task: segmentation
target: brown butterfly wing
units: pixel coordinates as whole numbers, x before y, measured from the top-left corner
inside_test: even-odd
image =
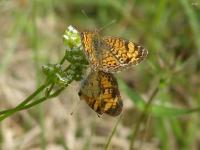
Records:
[[[99,58],[99,65],[98,69],[103,71],[106,72],[110,72],[110,73],[119,71],[121,67],[121,65],[117,58],[116,59],[115,55],[112,54],[108,48],[102,47],[99,49],[101,50],[101,54]]]
[[[122,110],[123,105],[120,94],[118,87],[118,84],[116,79],[111,73],[107,73],[100,71],[99,70],[99,75],[100,79],[99,82],[100,80],[101,93],[100,97],[103,110],[106,114],[113,116],[116,116],[120,114]]]
[[[101,52],[101,61],[99,66],[100,70],[102,70],[106,72],[114,72],[126,69],[132,66],[136,65],[146,58],[148,54],[148,51],[139,45],[130,41],[124,39],[113,37],[105,37],[101,39],[101,45],[99,49]]]
[[[79,93],[80,99],[84,99],[89,106],[96,112],[101,115],[101,114],[105,113],[112,116],[116,116],[120,114],[122,110],[123,105],[119,91],[117,82],[115,78],[112,74],[103,72],[101,71],[94,71],[96,72],[91,72],[88,76],[82,83]]]
[[[137,44],[127,40],[121,38],[113,37],[105,37],[101,38],[98,32],[85,31],[86,32],[81,32],[81,38],[82,44],[84,49],[83,50],[87,58],[88,59],[93,70],[101,70],[105,72],[115,72],[119,71],[124,70],[135,65],[136,65],[146,58],[148,54],[148,51],[141,46]]]
[[[102,114],[100,106],[100,101],[99,96],[101,92],[100,86],[99,85],[98,76],[98,72],[91,72],[87,77],[87,78],[82,81],[80,89],[78,94],[81,100],[85,100],[88,105],[96,112],[99,114]]]
[[[80,33],[82,45],[83,45],[83,50],[90,64],[95,71],[97,67],[98,69],[98,61],[97,59],[98,55],[98,54],[96,50],[98,46],[99,48],[99,34],[96,32],[89,31],[85,31]]]

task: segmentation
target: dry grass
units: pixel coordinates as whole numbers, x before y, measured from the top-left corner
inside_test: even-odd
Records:
[[[165,2],[161,0],[156,7],[148,2],[116,1],[117,2],[110,1],[103,3],[99,0],[93,2],[76,0],[72,1],[62,0],[58,2],[45,0],[40,2],[28,1],[29,0],[7,1],[0,1],[0,89],[0,110],[3,110],[14,107],[33,92],[44,80],[44,76],[41,72],[41,65],[49,63],[58,63],[64,54],[65,49],[62,42],[62,35],[68,25],[72,24],[84,28],[92,28],[109,24],[109,21],[115,19],[118,21],[110,27],[106,27],[103,31],[108,35],[123,36],[134,39],[146,45],[150,51],[147,61],[133,69],[124,72],[118,75],[120,79],[124,79],[131,89],[139,92],[143,100],[147,100],[160,79],[165,80],[159,86],[159,91],[154,100],[152,113],[145,123],[141,122],[135,142],[135,149],[143,150],[172,149],[198,149],[200,139],[198,114],[191,112],[189,108],[199,108],[200,101],[199,96],[200,87],[199,74],[199,35],[195,33],[199,24],[199,16],[200,4],[187,7],[185,2]],[[18,112],[0,123],[1,130],[0,135],[0,149],[5,150],[35,150],[39,149],[56,150],[86,150],[90,149],[99,150],[103,149],[118,119],[103,115],[102,118],[98,118],[95,112],[90,109],[85,102],[79,100],[77,93],[79,89],[79,82],[73,81],[59,96],[30,109]],[[121,120],[111,140],[109,147],[112,150],[125,150],[129,149],[132,129],[136,124],[144,109],[135,99],[139,97],[131,97],[128,93],[122,86],[121,94],[123,98],[124,106]],[[81,10],[84,10],[91,19],[87,18],[83,14]],[[189,111],[179,111],[175,108],[184,108]],[[176,109],[167,109],[172,107]],[[78,108],[74,107],[78,104]]]

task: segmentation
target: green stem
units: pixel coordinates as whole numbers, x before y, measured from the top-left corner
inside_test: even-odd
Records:
[[[133,150],[134,148],[134,144],[135,140],[140,128],[141,124],[146,118],[147,112],[148,112],[152,102],[157,93],[158,93],[159,89],[159,85],[158,85],[153,92],[150,97],[147,104],[146,103],[145,109],[139,118],[139,120],[137,122],[136,126],[133,126],[132,132],[133,130],[132,134],[130,146],[130,150]]]
[[[62,65],[66,59],[65,57],[66,53],[65,54],[61,61],[60,60],[60,65]]]
[[[55,84],[53,84],[55,83],[51,84],[51,86],[47,92],[47,96],[50,94],[53,89]],[[66,59],[66,51],[65,54],[63,58],[61,60],[59,64],[62,65]],[[70,66],[70,65],[69,64],[69,66]]]
[[[51,95],[50,95],[47,97],[45,97],[45,96],[27,105],[20,109],[19,111],[27,109],[32,107],[48,99],[58,96],[65,88],[64,87],[60,89],[55,92]]]
[[[54,87],[55,83],[52,83],[50,87],[51,88],[48,88],[45,94],[47,95],[45,96],[49,96]]]
[[[13,109],[11,109],[13,110],[1,116],[0,117],[0,121],[1,121],[15,113],[19,111],[27,109],[32,107],[40,103],[41,103],[46,100],[57,96],[64,90],[64,87],[60,89],[55,92],[51,95],[47,97],[43,97],[31,103],[26,105],[26,106],[21,107],[17,107]]]
[[[119,124],[122,118],[122,115],[120,115],[119,120],[118,118],[116,125],[115,123],[115,127],[114,127],[112,132],[108,139],[106,144],[104,150],[108,150],[110,144],[113,136],[116,131],[117,127]]]
[[[44,90],[42,89],[44,89],[50,84],[47,84],[49,83],[45,84],[41,86],[33,93],[23,101],[17,106],[15,108],[9,109],[2,111],[0,111],[0,115],[3,115],[7,113],[11,113],[11,112],[19,109],[23,107],[25,106],[23,105],[26,105],[28,103],[36,96],[41,92]]]

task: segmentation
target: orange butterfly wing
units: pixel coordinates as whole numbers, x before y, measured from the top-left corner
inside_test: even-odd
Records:
[[[104,113],[105,113],[112,116],[116,116],[120,114],[122,110],[123,105],[119,91],[117,82],[115,78],[112,74],[103,72],[101,71],[97,71],[95,72],[91,72],[88,76],[82,83],[79,93],[79,98],[85,100],[88,105],[96,112],[101,115]]]

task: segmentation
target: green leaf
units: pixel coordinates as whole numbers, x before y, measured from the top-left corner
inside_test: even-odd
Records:
[[[159,117],[176,117],[189,114],[196,112],[200,112],[200,107],[190,109],[182,108],[178,108],[171,106],[172,107],[166,106],[155,104],[151,104],[150,113],[152,113],[152,115]],[[119,85],[121,90],[127,94],[127,95],[132,101],[136,107],[142,111],[144,111],[146,104],[146,103],[142,97],[135,91],[129,87],[121,80],[119,80]]]

